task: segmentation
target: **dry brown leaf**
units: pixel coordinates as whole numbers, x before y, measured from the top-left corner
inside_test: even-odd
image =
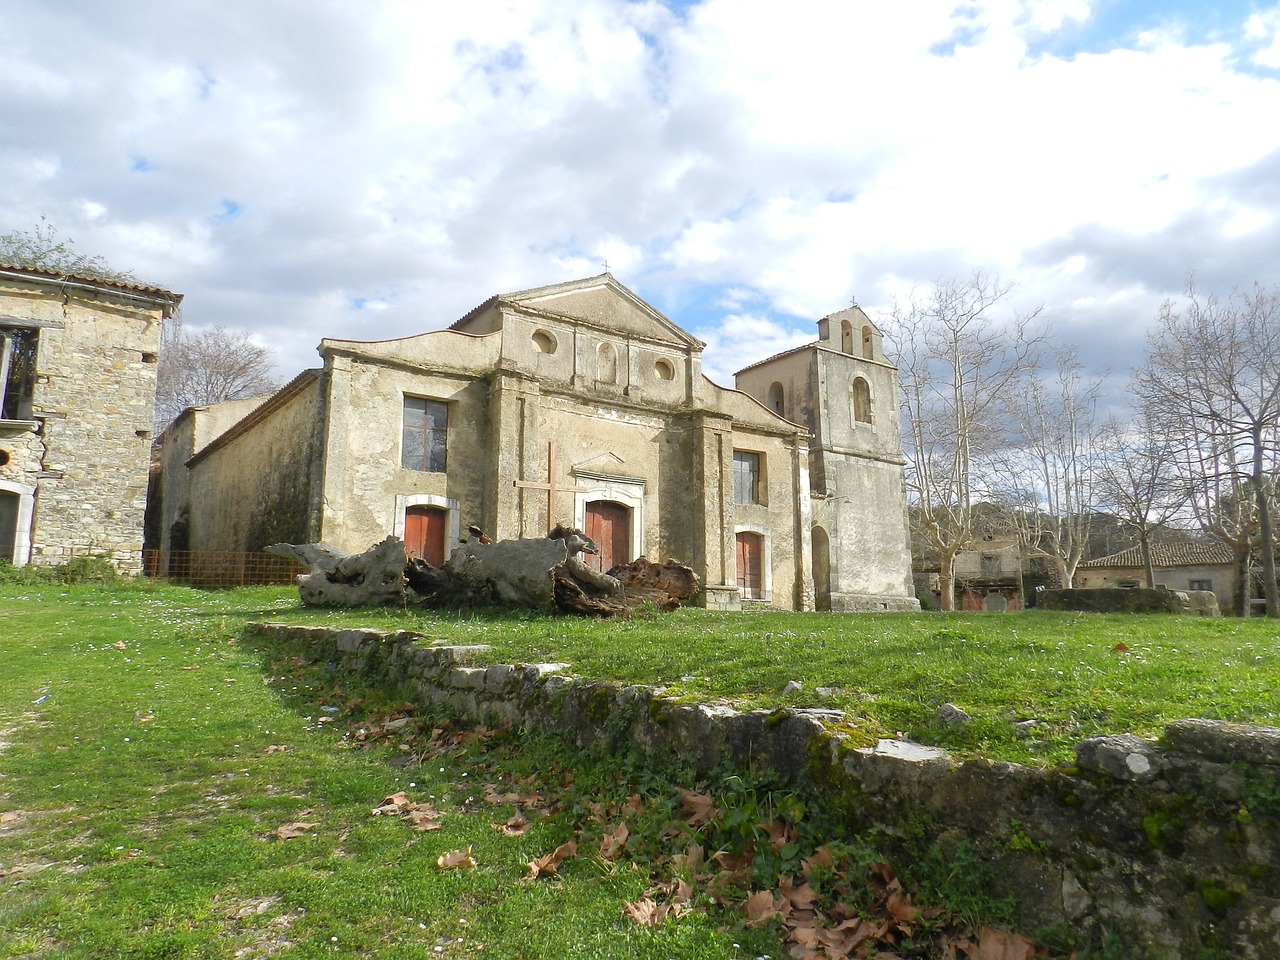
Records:
[[[298,837],[306,834],[317,827],[319,823],[311,822],[304,822],[292,821],[284,824],[272,831],[272,835],[282,839],[289,839]]]
[[[744,922],[747,928],[761,926],[780,914],[772,892],[763,890],[749,895],[743,905]]]
[[[117,641],[111,646],[118,651],[122,651],[127,649],[127,643],[123,641]]]
[[[797,831],[792,827],[777,819],[770,822],[758,824],[760,828],[768,832],[770,845],[776,852],[788,843],[797,839]]]
[[[1129,648],[1122,642],[1113,646],[1113,651],[1118,652],[1128,652]]]
[[[643,799],[640,793],[636,793],[627,798],[626,802],[622,805],[620,812],[625,816],[634,816],[642,812],[644,807]]]
[[[1010,932],[990,927],[983,927],[980,932],[976,960],[1030,960],[1034,953],[1034,944],[1026,938]]]
[[[181,669],[185,671],[191,671],[195,670],[200,669],[200,665],[193,665],[183,666]]]
[[[286,745],[270,745],[265,748],[263,752],[268,755],[283,752],[287,752],[290,748]]]
[[[623,915],[629,917],[637,924],[643,926],[658,926],[665,920],[666,914],[665,908],[661,907],[654,901],[646,897],[634,903],[624,904]]]
[[[798,887],[794,887],[794,879],[788,876],[782,878],[779,885],[779,891],[792,910],[800,911],[813,909],[817,894],[807,881]]]
[[[690,827],[696,829],[707,824],[719,814],[711,796],[684,789],[681,793],[681,804],[684,811],[683,821]]]
[[[472,849],[469,845],[465,850],[456,850],[443,854],[437,858],[437,866],[443,869],[456,869],[473,868],[477,865],[471,853]]]
[[[802,873],[806,876],[817,870],[826,869],[834,869],[835,861],[830,849],[826,844],[816,848],[812,856],[801,860]]]
[[[146,723],[153,722],[155,718],[153,714],[146,714],[136,718],[136,722],[142,723]]]
[[[5,824],[15,822],[20,818],[20,813],[13,811],[7,811],[3,812],[0,812],[0,824]]]
[[[484,791],[483,798],[487,803],[496,804],[517,802],[520,798],[520,794],[513,792],[503,793],[499,793],[496,787],[491,784],[486,784]]]
[[[414,829],[421,832],[443,829],[443,825],[439,820],[439,813],[427,805],[417,805],[407,813],[405,818],[410,821]]]
[[[412,802],[406,793],[400,791],[383,799],[378,807],[372,809],[371,815],[377,816],[381,815],[394,816],[400,816],[409,808]]]
[[[492,824],[494,829],[509,837],[515,837],[522,836],[531,829],[531,824],[519,810],[503,824]]]
[[[530,878],[535,879],[541,876],[546,876],[558,874],[558,870],[563,861],[577,856],[577,847],[576,840],[571,840],[556,848],[552,853],[536,858],[529,862]]]
[[[607,861],[615,861],[622,853],[626,845],[629,835],[629,830],[625,822],[617,825],[613,830],[602,837],[600,848],[600,856]]]
[[[702,844],[692,843],[688,847],[685,853],[673,855],[671,859],[672,864],[676,870],[686,870],[691,874],[695,876],[702,871],[705,864],[705,853]]]

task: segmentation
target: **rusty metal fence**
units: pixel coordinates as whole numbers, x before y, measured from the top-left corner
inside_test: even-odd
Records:
[[[261,552],[158,550],[146,550],[143,554],[143,572],[146,577],[169,579],[205,589],[225,588],[248,585],[293,585],[298,575],[308,573],[307,568],[294,559]]]

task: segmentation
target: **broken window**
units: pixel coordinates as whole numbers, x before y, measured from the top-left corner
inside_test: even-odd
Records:
[[[0,327],[0,420],[31,420],[36,372],[38,333],[36,329]]]
[[[448,414],[447,404],[441,401],[405,396],[402,437],[402,466],[408,469],[432,472],[444,472],[446,468],[446,458]]]
[[[734,450],[733,462],[734,504],[755,504],[760,502],[759,492],[760,470],[760,454]]]

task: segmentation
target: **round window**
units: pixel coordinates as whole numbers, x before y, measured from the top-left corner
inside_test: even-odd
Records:
[[[0,450],[0,467],[8,465],[11,458],[7,450]]]
[[[664,359],[660,359],[656,361],[654,368],[656,376],[661,380],[668,381],[673,380],[675,375],[675,370],[673,365],[668,361]]]
[[[556,338],[548,331],[539,329],[532,335],[532,340],[534,348],[538,353],[547,354],[555,354],[558,345]]]

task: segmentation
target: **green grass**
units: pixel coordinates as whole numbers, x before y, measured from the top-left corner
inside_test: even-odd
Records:
[[[649,873],[580,858],[565,865],[562,878],[527,883],[528,861],[585,829],[566,813],[538,821],[524,838],[503,838],[491,826],[513,812],[476,801],[482,782],[537,764],[541,775],[555,775],[564,761],[553,744],[509,738],[505,750],[459,750],[403,771],[387,764],[394,743],[363,751],[341,736],[351,719],[321,708],[347,702],[336,678],[310,674],[236,638],[243,622],[274,615],[295,602],[279,589],[203,594],[176,588],[125,590],[79,585],[56,587],[0,584],[0,616],[5,666],[0,676],[0,803],[0,895],[0,957],[117,958],[289,957],[710,958],[781,955],[774,931],[719,930],[727,919],[698,912],[654,930],[637,927],[620,912],[649,885]],[[396,818],[370,817],[371,809],[398,789],[438,804],[446,829],[422,834]],[[442,871],[436,857],[471,845],[479,865],[474,871]],[[293,820],[318,824],[297,839],[278,840],[271,831]]]
[[[524,615],[429,616],[382,610],[337,612],[302,609],[291,589],[251,589],[209,594],[163,585],[41,584],[0,582],[0,816],[0,913],[0,957],[270,957],[740,958],[783,955],[775,927],[743,930],[731,911],[710,905],[655,929],[638,927],[620,914],[670,858],[679,772],[654,770],[637,758],[573,757],[552,741],[510,734],[430,756],[431,762],[399,769],[386,761],[404,754],[395,737],[364,750],[350,732],[395,707],[349,678],[305,669],[285,651],[242,639],[242,624],[261,619],[406,628],[455,642],[492,644],[492,662],[568,661],[582,677],[666,685],[675,696],[730,700],[740,706],[841,705],[863,737],[902,732],[961,751],[1045,763],[1067,758],[1074,739],[1100,731],[1157,734],[1166,721],[1191,715],[1267,723],[1280,722],[1274,628],[1266,622],[1068,615],[719,615],[693,610],[620,623]],[[572,836],[594,844],[604,828],[588,810],[615,803],[634,790],[645,796],[645,812],[633,821],[635,870],[587,856],[565,863],[561,879],[526,881],[527,863]],[[922,899],[948,906],[957,923],[1008,919],[1008,906],[986,898],[977,863],[958,882],[953,857],[934,864],[926,856],[901,868]],[[793,808],[791,799],[748,789],[728,774],[709,785],[725,814],[698,836],[712,848],[751,841],[760,819]],[[483,784],[524,779],[558,798],[562,807],[517,839],[493,831],[513,810],[482,802]],[[439,806],[446,829],[424,834],[369,810],[397,789]],[[795,814],[801,847],[757,859],[753,883],[765,885],[828,835],[813,811]],[[932,719],[939,703],[960,704],[976,718],[966,731],[944,730]],[[851,874],[880,856],[863,839],[842,837]],[[470,845],[479,866],[472,871],[441,871],[435,858]],[[275,828],[302,819],[317,827],[294,840],[272,838]],[[1040,719],[1030,739],[1015,735],[1010,720]],[[784,702],[779,690],[792,678],[805,686]],[[817,685],[842,691],[819,700]],[[424,734],[405,745],[419,752]]]
[[[274,618],[290,621],[403,628],[455,642],[491,644],[490,662],[566,662],[583,678],[658,685],[681,698],[725,701],[744,709],[779,705],[837,707],[847,712],[851,734],[869,741],[901,732],[920,742],[943,746],[958,754],[1044,765],[1071,760],[1075,742],[1091,735],[1128,732],[1157,738],[1172,720],[1197,717],[1280,726],[1280,641],[1272,621],[1038,612],[1003,614],[884,614],[850,615],[771,613],[718,614],[694,609],[622,622],[512,614],[445,616],[386,610],[310,611],[299,608]],[[952,702],[974,717],[969,726],[948,729],[937,721],[937,709]],[[790,679],[804,684],[800,692],[783,698],[781,691]],[[1037,721],[1031,728],[1014,726],[1027,719]],[[818,688],[835,688],[821,697]]]

